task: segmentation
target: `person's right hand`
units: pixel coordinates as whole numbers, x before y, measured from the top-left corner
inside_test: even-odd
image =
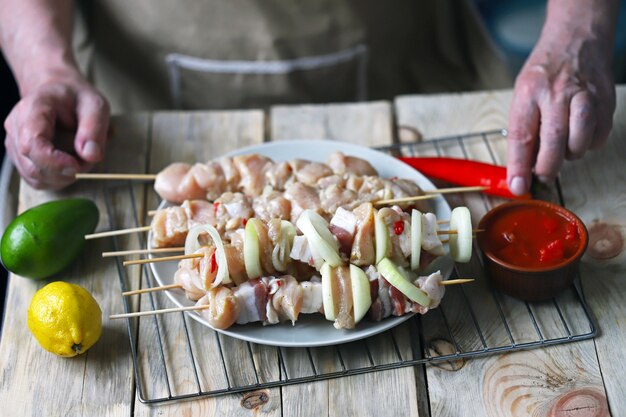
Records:
[[[13,109],[5,121],[6,138],[5,143],[8,154],[26,182],[37,189],[60,189],[74,182],[76,173],[89,170],[93,164],[103,160],[109,121],[109,106],[104,97],[93,88],[83,77],[76,73],[51,76],[31,87],[22,88],[22,98]],[[74,131],[71,146],[64,146],[58,134],[60,130]]]

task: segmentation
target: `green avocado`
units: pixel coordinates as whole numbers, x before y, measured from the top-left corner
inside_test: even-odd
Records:
[[[78,198],[54,201],[35,206],[16,217],[9,225],[2,236],[1,245],[1,254],[2,262],[6,269],[20,276],[36,279],[46,278],[59,272],[70,265],[82,250],[85,243],[84,235],[94,232],[99,220],[99,212],[97,206],[90,200]]]

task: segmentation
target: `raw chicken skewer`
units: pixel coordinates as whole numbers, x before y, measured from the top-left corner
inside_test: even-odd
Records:
[[[231,157],[225,157],[203,164],[197,163],[193,166],[185,163],[172,163],[157,175],[143,174],[76,174],[76,179],[155,179],[154,187],[160,197],[173,203],[182,204],[185,200],[200,199],[214,200],[226,192],[240,192],[250,197],[260,196],[268,186],[275,191],[287,191],[303,187],[314,187],[349,182],[352,186],[375,178],[382,181],[375,169],[366,160],[336,152],[330,156],[327,164],[297,159],[286,162],[275,162],[263,155],[253,154]],[[399,193],[397,186],[395,196],[381,195],[376,199],[404,198],[418,195],[411,192],[410,188]],[[482,191],[485,187],[456,187],[446,191],[450,192]],[[400,189],[405,188],[404,180],[397,180]],[[427,193],[441,194],[440,190],[434,190]],[[358,194],[364,194],[365,189]]]
[[[424,314],[429,310],[438,306],[444,294],[441,274],[437,272],[423,277],[412,276],[407,282],[413,289],[423,294],[425,301],[421,304],[409,298],[387,281],[375,267],[369,266],[365,271],[353,265],[335,268],[327,267],[322,271],[322,278],[316,277],[309,281],[299,282],[292,276],[267,277],[254,279],[232,288],[222,286],[210,289],[196,304],[193,308],[171,309],[115,315],[109,318],[122,318],[177,311],[197,310],[214,328],[225,329],[235,324],[245,324],[253,322],[261,322],[266,325],[289,321],[295,324],[301,314],[321,313],[339,329],[352,329],[367,313],[372,320],[379,321],[392,315],[399,316],[409,313],[419,313]]]
[[[329,224],[315,213],[306,212],[296,226],[305,234],[297,236],[295,227],[288,222],[274,219],[266,225],[256,219],[250,221],[243,232],[232,235],[233,241],[225,243],[212,226],[198,226],[191,231],[185,243],[187,258],[181,261],[174,277],[175,282],[183,288],[190,299],[198,300],[210,289],[220,285],[240,285],[246,281],[261,276],[270,276],[287,273],[303,281],[314,274],[314,269],[321,270],[326,263],[335,268],[344,265],[348,262],[362,266],[379,264],[384,259],[389,259],[395,265],[415,271],[421,270],[436,257],[445,254],[437,233],[436,217],[431,213],[423,215],[414,209],[410,217],[398,208],[382,210],[376,213],[369,203],[357,211],[365,221],[347,221],[356,214],[340,209]],[[460,240],[450,247],[454,260],[467,263],[471,255],[472,238],[469,211],[465,208],[456,208],[450,222],[458,224]],[[197,239],[205,230],[213,241],[211,246],[202,246]],[[125,262],[125,265],[151,261],[150,260]],[[183,258],[179,256],[168,260]]]

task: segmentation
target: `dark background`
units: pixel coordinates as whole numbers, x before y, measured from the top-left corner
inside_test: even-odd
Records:
[[[10,71],[5,62],[1,54],[0,55],[0,120],[2,121],[0,131],[0,138],[1,142],[0,151],[0,161],[2,161],[5,153],[4,142],[5,133],[4,126],[4,122],[11,109],[18,100],[18,92]],[[3,266],[0,270],[0,319],[3,317],[4,309],[6,282],[7,284],[7,273]],[[7,196],[0,196],[3,201]]]

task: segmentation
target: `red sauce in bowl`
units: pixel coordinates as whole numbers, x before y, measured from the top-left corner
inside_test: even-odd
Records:
[[[512,207],[494,218],[486,231],[487,236],[485,236],[494,255],[503,261],[518,266],[528,268],[537,268],[548,267],[559,264],[575,255],[581,245],[581,239],[576,221],[558,212],[539,205],[520,206]]]

